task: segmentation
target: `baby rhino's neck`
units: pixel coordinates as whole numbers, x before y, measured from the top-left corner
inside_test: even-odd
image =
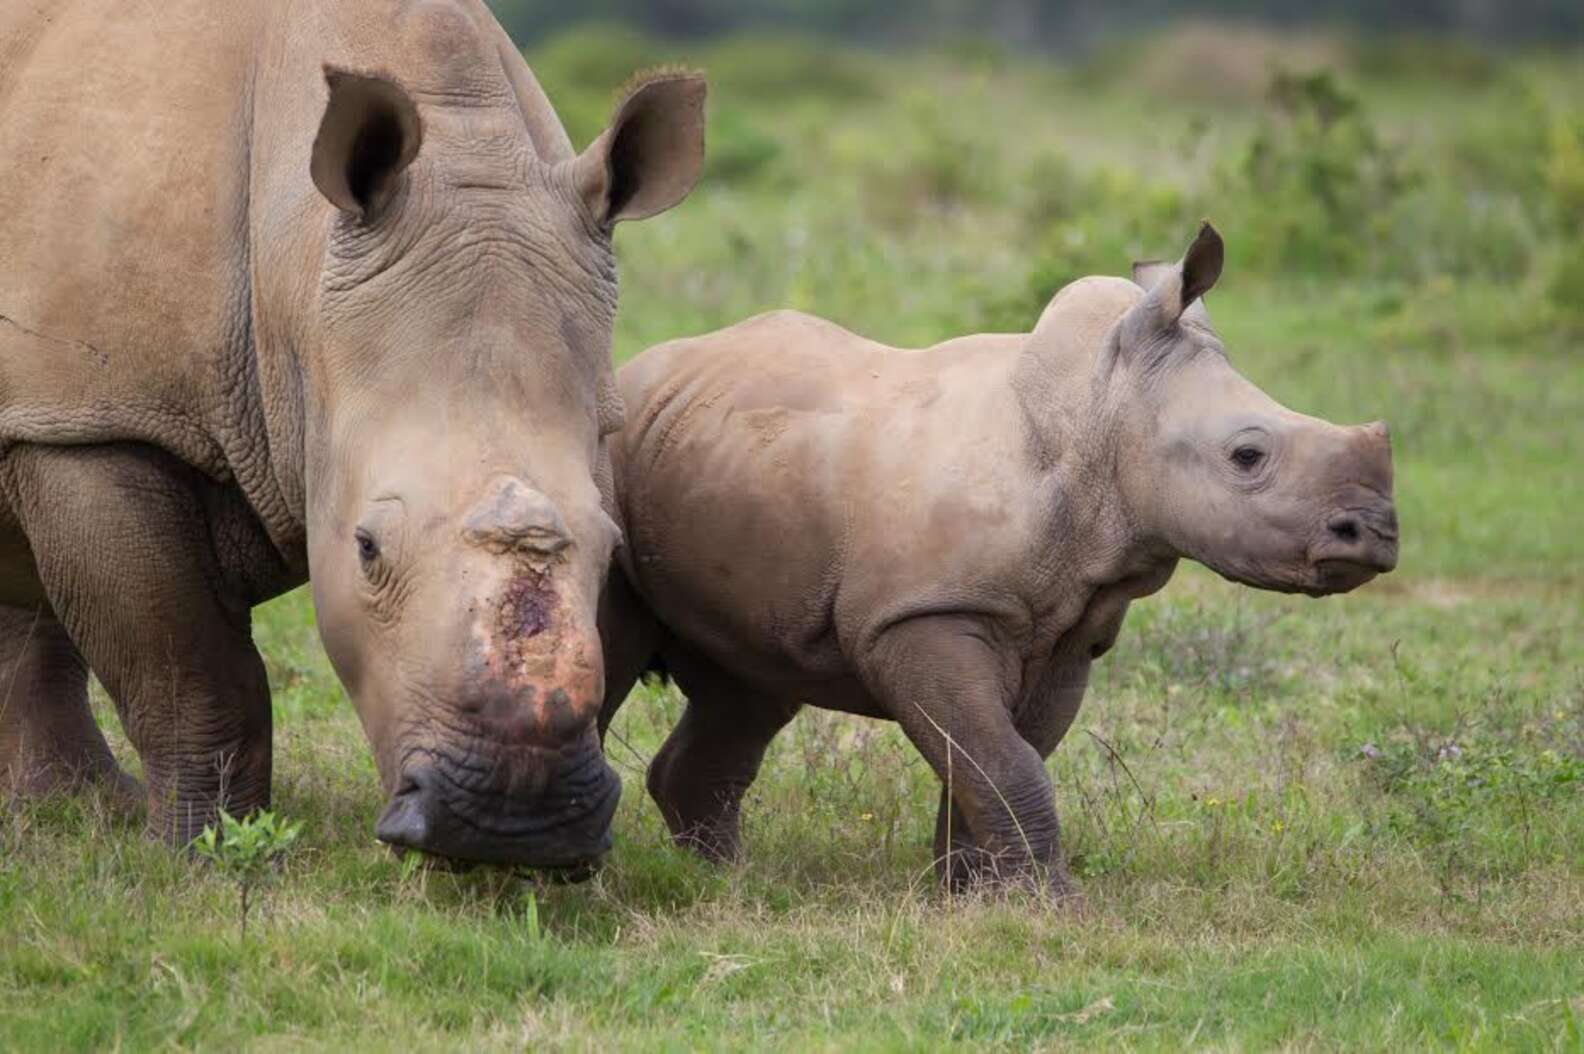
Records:
[[[1127,600],[1162,588],[1176,565],[1174,554],[1153,549],[1126,506],[1118,447],[1122,431],[1108,381],[1107,349],[1115,324],[1144,295],[1136,285],[1121,278],[1088,278],[1067,286],[1055,297],[1024,344],[1010,380],[1020,410],[1032,465],[1042,480],[1037,490],[1045,496],[1045,558],[1074,598],[1086,598],[1107,592]]]

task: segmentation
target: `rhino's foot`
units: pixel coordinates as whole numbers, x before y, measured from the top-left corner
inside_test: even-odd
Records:
[[[672,832],[674,844],[698,855],[711,863],[724,865],[737,861],[742,855],[739,831],[735,822],[729,827],[722,826],[714,828],[700,825]]]
[[[746,787],[700,784],[680,751],[673,748],[669,739],[649,768],[646,783],[672,834],[674,844],[713,863],[726,864],[738,859],[741,851],[739,825],[740,801]]]
[[[1021,854],[996,854],[959,841],[951,853],[936,859],[937,875],[943,886],[953,894],[989,896],[1016,894],[1032,894],[1064,913],[1088,914],[1087,899],[1063,866],[1032,864]]]
[[[97,789],[116,812],[129,816],[141,813],[146,806],[147,798],[145,788],[139,780],[118,767],[109,779],[98,784]]]
[[[216,785],[212,772],[206,780],[193,779],[185,781],[166,775],[151,778],[143,799],[147,804],[146,836],[176,848],[187,847],[210,826],[218,824],[222,812],[237,818],[245,818],[270,807],[268,778],[228,779]]]
[[[935,835],[936,873],[943,887],[954,895],[1032,895],[1062,912],[1083,913],[1086,909],[1082,893],[1067,871],[1057,839],[1046,839],[1032,844],[1017,838],[1008,840],[999,851],[985,848],[972,834],[962,808],[955,806],[942,788]]]
[[[126,813],[143,807],[142,785],[112,761],[64,759],[55,758],[47,761],[17,761],[6,767],[0,778],[0,788],[9,800],[18,804],[66,795],[97,795],[117,812]]]

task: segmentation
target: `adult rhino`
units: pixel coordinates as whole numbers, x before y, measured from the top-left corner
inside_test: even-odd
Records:
[[[594,606],[617,530],[601,509],[593,473],[602,439],[623,421],[608,359],[617,295],[611,227],[667,209],[685,196],[701,168],[703,82],[669,74],[639,84],[618,107],[612,126],[578,157],[530,70],[479,0],[118,0],[8,4],[0,15],[0,670],[0,776],[18,794],[80,780],[123,781],[86,705],[86,667],[106,685],[143,763],[151,831],[182,844],[217,814],[265,806],[271,782],[271,701],[264,668],[250,638],[249,609],[311,578],[321,638],[362,719],[390,802],[376,829],[380,839],[450,858],[576,867],[603,852],[620,784],[601,758],[594,726],[603,684]]]
[[[1072,890],[1058,846],[1058,819],[1044,762],[1074,721],[1093,662],[1114,644],[1130,601],[1161,589],[1185,556],[1255,588],[1323,595],[1348,591],[1395,566],[1398,544],[1386,426],[1341,427],[1287,410],[1236,373],[1200,302],[1221,274],[1223,242],[1207,224],[1178,265],[1140,265],[1136,279],[1088,277],[1058,292],[1031,335],[974,335],[911,354],[884,347],[811,316],[783,312],[649,350],[618,372],[629,424],[611,445],[619,513],[626,535],[601,613],[608,665],[605,726],[640,672],[660,662],[689,697],[683,717],[649,767],[648,786],[677,840],[715,858],[738,851],[738,807],[772,738],[805,704],[896,720],[943,781],[935,844],[941,876],[956,887],[981,879],[1035,882],[1061,896]]]

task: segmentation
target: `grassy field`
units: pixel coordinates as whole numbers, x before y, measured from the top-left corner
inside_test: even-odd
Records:
[[[1066,279],[1180,251],[1201,215],[1214,218],[1230,244],[1227,271],[1209,306],[1237,364],[1287,405],[1338,420],[1393,423],[1404,544],[1401,570],[1354,595],[1321,602],[1253,593],[1192,567],[1136,610],[1051,765],[1070,861],[1095,910],[1074,920],[1033,899],[950,899],[933,886],[928,843],[936,797],[928,769],[891,726],[808,712],[776,744],[744,811],[748,861],[731,871],[709,868],[670,846],[640,775],[681,706],[668,689],[644,688],[622,713],[609,748],[627,786],[608,867],[590,884],[552,887],[507,872],[433,872],[395,858],[371,837],[381,795],[357,721],[320,651],[306,595],[289,595],[258,613],[258,634],[276,690],[276,808],[304,827],[239,934],[236,889],[221,874],[152,845],[89,799],[0,810],[0,1048],[733,1049],[1115,1048],[1584,1049],[1584,110],[1584,59],[1569,55],[1493,61],[1472,54],[1251,38],[1205,65],[1215,40],[1182,33],[1064,68],[1012,61],[981,48],[881,58],[799,43],[742,40],[686,52],[604,31],[550,42],[530,55],[580,143],[594,133],[633,65],[680,58],[708,68],[714,83],[710,174],[686,207],[622,233],[623,301],[617,355],[786,304],[815,311],[893,343],[922,344],[971,330],[1025,328]],[[1269,85],[1269,64],[1322,64],[1336,74]]]

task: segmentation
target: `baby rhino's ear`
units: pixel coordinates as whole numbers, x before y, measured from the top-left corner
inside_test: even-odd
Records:
[[[1157,323],[1164,328],[1184,318],[1206,325],[1210,323],[1202,298],[1218,281],[1224,262],[1224,244],[1218,232],[1208,223],[1204,223],[1181,261],[1175,264],[1159,261],[1138,262],[1133,265],[1133,281],[1144,289]]]
[[[1153,288],[1171,269],[1173,265],[1166,261],[1154,260],[1135,262],[1132,267],[1132,275],[1133,281],[1147,292]]]
[[[1180,265],[1184,277],[1180,297],[1181,306],[1185,310],[1197,302],[1212,289],[1219,279],[1223,268],[1225,252],[1223,239],[1213,226],[1206,221],[1201,227],[1194,241],[1190,246]]]

